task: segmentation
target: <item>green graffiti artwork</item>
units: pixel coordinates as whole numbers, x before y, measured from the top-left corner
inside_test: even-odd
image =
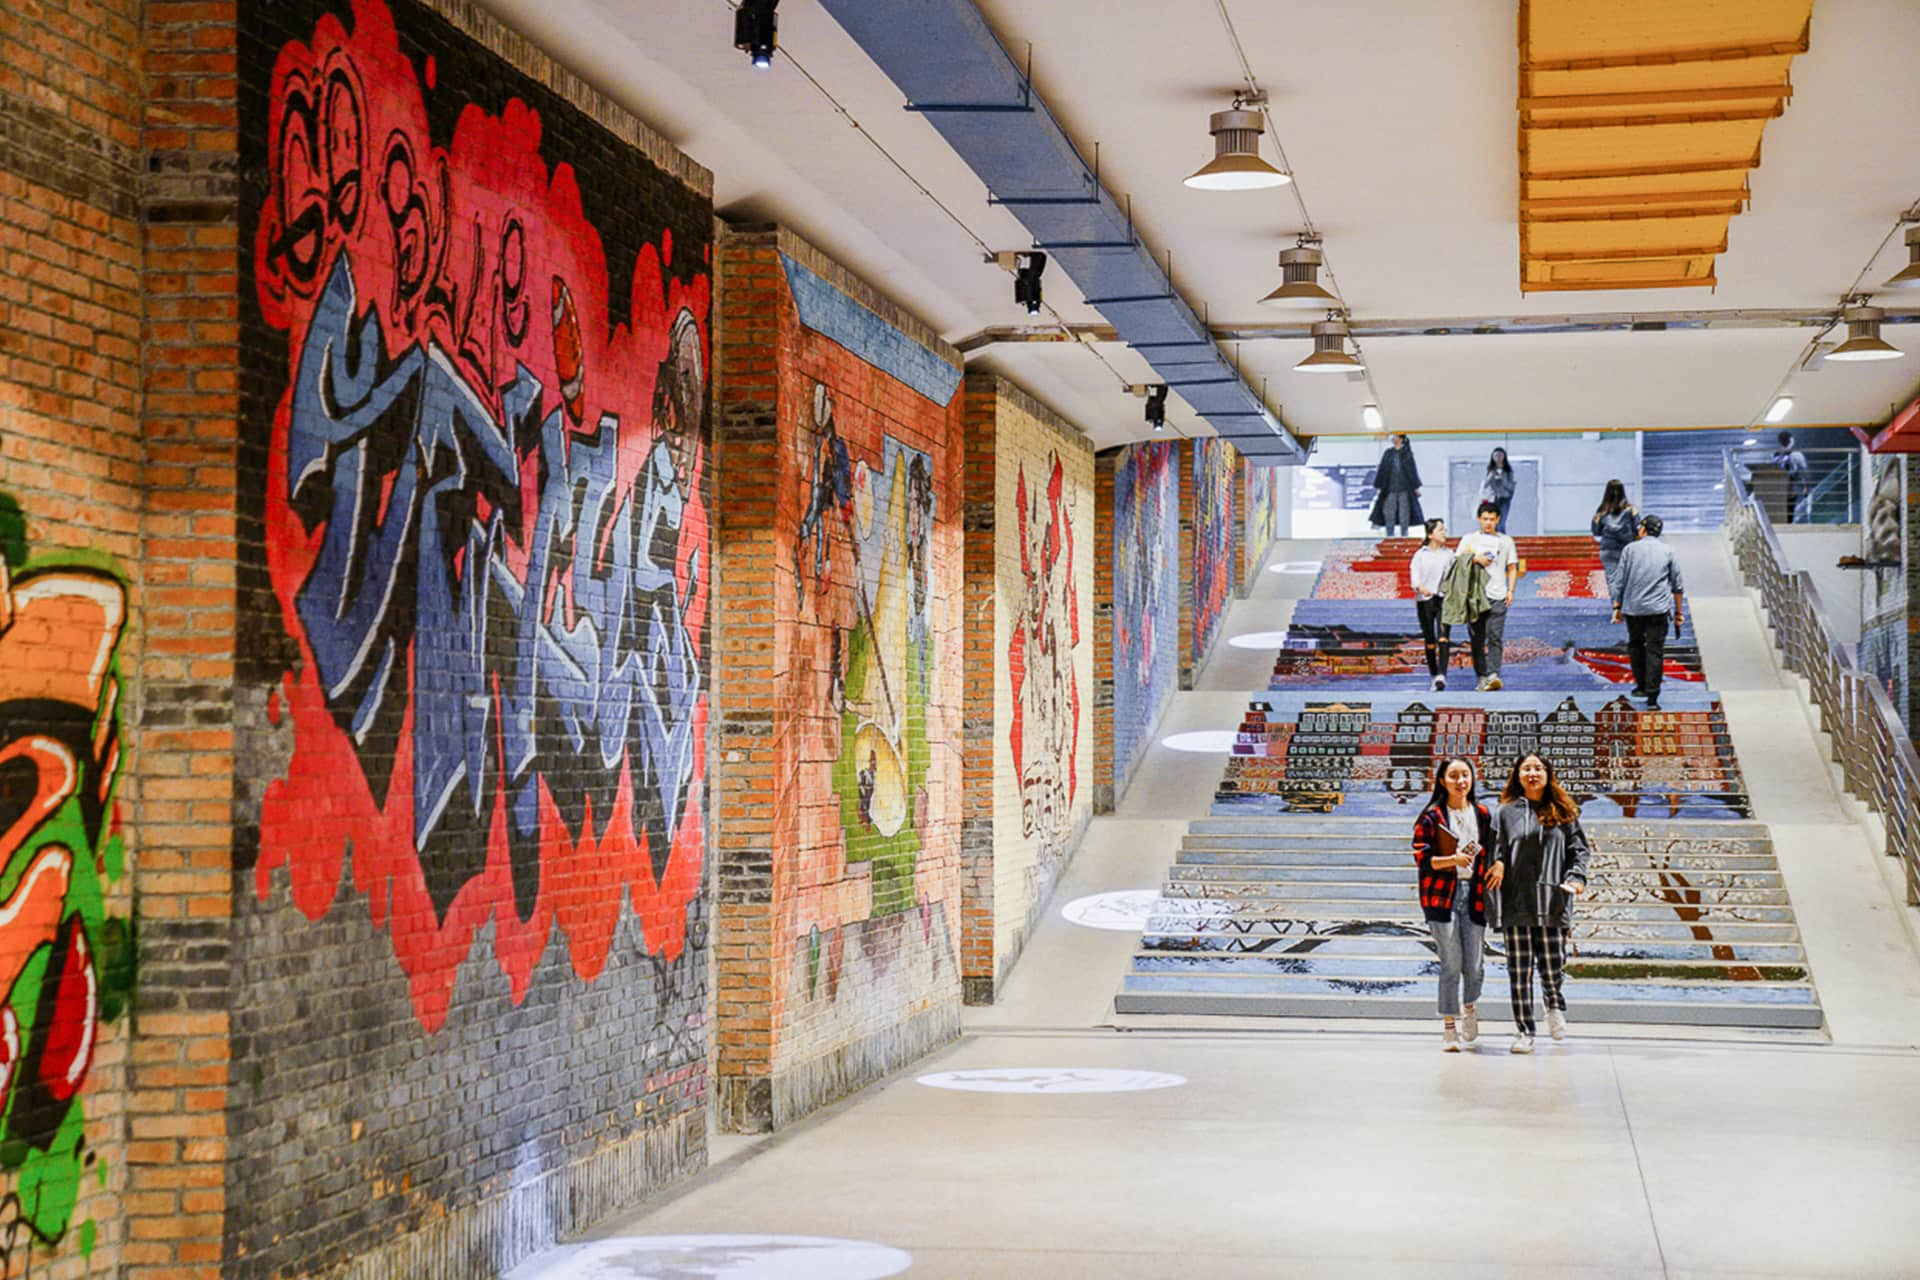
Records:
[[[0,1169],[12,1182],[0,1203],[0,1270],[10,1275],[23,1257],[29,1269],[35,1245],[55,1245],[69,1233],[87,1169],[104,1179],[105,1165],[86,1145],[83,1093],[103,1028],[124,1015],[134,978],[136,949],[129,919],[109,904],[109,889],[126,875],[126,855],[115,812],[120,757],[119,648],[127,613],[125,587],[107,560],[86,554],[28,555],[18,504],[0,494],[0,788],[0,1111]],[[91,1220],[81,1224],[77,1245],[88,1252],[98,1232]]]

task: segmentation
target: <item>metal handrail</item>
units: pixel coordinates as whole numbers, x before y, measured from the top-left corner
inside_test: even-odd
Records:
[[[1731,451],[1724,455],[1726,526],[1744,580],[1759,591],[1785,665],[1807,680],[1847,788],[1883,817],[1886,855],[1900,859],[1908,904],[1920,906],[1920,758],[1882,683],[1853,665],[1846,648],[1834,640],[1819,592],[1809,572],[1791,570],[1771,521],[1749,490]]]

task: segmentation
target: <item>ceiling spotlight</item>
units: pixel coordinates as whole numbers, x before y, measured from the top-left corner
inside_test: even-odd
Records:
[[[753,68],[764,70],[771,66],[773,55],[778,45],[776,10],[779,0],[741,0],[735,15],[735,47],[748,53]]]
[[[1166,423],[1166,402],[1169,388],[1165,383],[1151,385],[1146,388],[1146,401],[1144,411],[1145,420],[1155,432],[1164,431]]]
[[[1378,406],[1374,404],[1366,404],[1362,410],[1362,419],[1367,430],[1377,432],[1384,429],[1384,417]]]
[[[1276,187],[1292,182],[1291,176],[1264,160],[1259,154],[1260,139],[1264,132],[1264,118],[1259,108],[1265,104],[1265,94],[1236,97],[1230,110],[1212,113],[1209,128],[1214,139],[1216,151],[1215,158],[1184,180],[1189,187],[1206,190],[1246,190]]]
[[[1782,395],[1775,398],[1769,406],[1764,416],[1764,421],[1770,424],[1778,423],[1785,420],[1790,414],[1794,405],[1794,401],[1792,397]]]
[[[1047,263],[1047,254],[1036,251],[1016,253],[1014,292],[1015,302],[1023,307],[1031,315],[1038,315],[1042,306],[1042,291],[1041,278]]]
[[[1284,277],[1282,285],[1261,299],[1261,304],[1271,306],[1304,306],[1322,308],[1339,303],[1339,298],[1317,282],[1317,273],[1323,261],[1323,255],[1314,242],[1303,236],[1297,247],[1281,251],[1278,261]]]
[[[1296,372],[1320,372],[1345,373],[1363,370],[1364,366],[1359,359],[1345,350],[1348,327],[1344,321],[1335,317],[1313,325],[1311,331],[1314,344],[1314,352],[1294,367]]]
[[[1846,306],[1842,314],[1848,326],[1848,336],[1845,342],[1826,355],[1827,361],[1858,362],[1884,360],[1900,358],[1904,353],[1883,340],[1880,335],[1880,326],[1885,314],[1881,308],[1863,305]]]
[[[1885,282],[1882,287],[1888,289],[1904,289],[1920,287],[1920,224],[1908,227],[1905,236],[1905,242],[1909,257],[1909,264]]]

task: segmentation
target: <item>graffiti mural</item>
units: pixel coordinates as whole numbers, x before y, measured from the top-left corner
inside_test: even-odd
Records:
[[[1863,623],[1859,651],[1860,667],[1879,681],[1903,719],[1910,718],[1907,609],[1908,595],[1906,464],[1901,455],[1884,455],[1873,458],[1862,557],[1874,568],[1863,574]],[[1909,719],[1908,731],[1911,736],[1914,727]]]
[[[107,1177],[104,1165],[87,1146],[84,1092],[104,1030],[125,1012],[134,977],[135,952],[131,922],[110,892],[126,875],[126,854],[116,806],[121,750],[119,647],[127,616],[127,594],[119,577],[106,562],[86,555],[30,557],[19,524],[8,519],[0,568],[0,806],[0,990],[6,993],[0,1007],[0,1166],[7,1184],[0,1206],[0,1273],[31,1273],[35,1250],[72,1241],[82,1254],[91,1253],[98,1229],[90,1218],[71,1231],[85,1179]],[[0,499],[9,517],[19,512],[11,500]]]
[[[496,115],[469,105],[450,120],[433,59],[410,61],[380,0],[359,0],[348,25],[329,15],[277,57],[268,100],[267,185],[252,249],[257,307],[284,344],[283,389],[273,416],[264,518],[268,577],[292,651],[268,713],[292,729],[292,762],[262,803],[255,889],[265,899],[275,870],[286,869],[295,906],[316,920],[334,907],[350,847],[353,883],[391,937],[421,1025],[432,1031],[446,1018],[456,970],[483,928],[518,1000],[555,930],[577,977],[597,978],[629,900],[654,954],[677,956],[701,876],[709,561],[706,506],[709,273],[704,246],[680,246],[664,226],[630,255],[608,247],[572,166],[549,159],[540,113],[516,97]]]
[[[1113,518],[1113,716],[1115,785],[1125,786],[1159,712],[1173,692],[1178,678],[1178,455],[1172,442],[1130,446],[1118,460],[1114,481]]]
[[[1256,465],[1249,460],[1243,463],[1247,468],[1246,490],[1248,498],[1244,527],[1246,554],[1250,571],[1256,569],[1267,553],[1276,537],[1279,468]]]
[[[1062,851],[1073,830],[1073,803],[1078,790],[1078,755],[1081,699],[1075,660],[1081,634],[1071,508],[1062,461],[1051,454],[1043,485],[1029,486],[1025,467],[1021,466],[1016,483],[1022,593],[1016,601],[1013,632],[1007,653],[1012,689],[1010,748],[1021,795],[1023,836],[1040,840],[1043,862]]]
[[[1233,578],[1233,474],[1236,460],[1231,446],[1215,438],[1202,438],[1194,441],[1192,573],[1193,593],[1192,661],[1197,662],[1207,656],[1223,618]]]

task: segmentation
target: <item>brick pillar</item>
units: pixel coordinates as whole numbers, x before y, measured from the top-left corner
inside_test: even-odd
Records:
[[[778,506],[778,314],[775,291],[780,279],[776,232],[728,232],[718,237],[719,371],[716,392],[717,501],[714,532],[718,589],[714,628],[714,704],[719,727],[714,777],[717,884],[717,1105],[722,1129],[759,1132],[772,1127],[771,1073],[775,991],[770,966],[773,929],[773,865],[776,843],[774,733],[779,716],[775,645],[774,587]]]
[[[963,559],[963,722],[961,838],[962,945],[961,964],[963,1001],[968,1004],[992,1004],[995,978],[994,823],[996,555],[996,391],[994,379],[969,377],[964,384]]]
[[[226,951],[232,887],[233,705],[237,543],[238,256],[236,50],[233,4],[155,4],[145,6],[145,107],[144,416],[147,471],[142,553],[146,574],[141,836],[136,872],[141,968],[137,998],[138,1032],[130,1078],[126,1274],[213,1280],[220,1272],[224,1218],[229,985]]]
[[[1115,568],[1114,535],[1115,470],[1125,452],[1120,447],[1100,451],[1095,458],[1094,579],[1092,618],[1094,649],[1094,674],[1092,700],[1094,807],[1097,813],[1112,813],[1116,802],[1114,699],[1114,594]]]

